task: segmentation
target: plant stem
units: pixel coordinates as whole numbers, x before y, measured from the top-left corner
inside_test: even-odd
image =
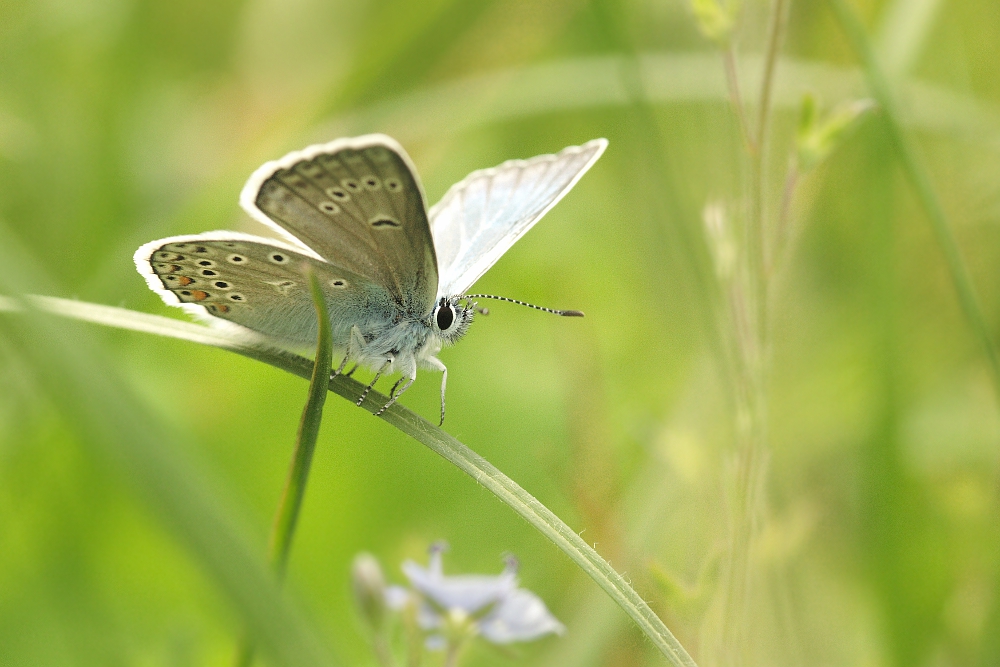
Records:
[[[778,217],[775,226],[773,237],[770,245],[765,244],[765,250],[770,249],[765,258],[765,271],[769,281],[782,262],[791,231],[789,228],[790,222],[791,206],[801,173],[795,160],[791,159],[782,192],[781,200]]]
[[[747,614],[750,584],[750,556],[766,479],[767,417],[766,375],[769,344],[769,279],[764,202],[767,194],[765,173],[772,91],[786,12],[786,0],[774,0],[771,7],[769,35],[757,111],[756,132],[745,141],[747,149],[746,213],[741,266],[727,292],[733,337],[735,366],[733,393],[737,452],[728,550],[723,573],[721,624],[715,649],[726,664],[741,664],[747,636]],[[726,74],[732,100],[744,133],[749,135],[733,63],[732,46],[725,51]]]
[[[301,418],[296,445],[283,494],[274,520],[270,549],[270,561],[279,577],[283,577],[287,566],[288,555],[295,531],[320,426],[330,378],[332,357],[332,333],[325,300],[316,274],[310,273],[309,280],[319,325],[318,343],[313,372],[310,383],[308,399]]]
[[[318,320],[318,336],[316,356],[313,366],[307,402],[302,413],[295,447],[284,489],[273,522],[269,548],[269,560],[279,580],[283,579],[287,566],[288,558],[300,511],[322,418],[323,408],[328,393],[332,360],[332,334],[325,298],[315,273],[309,272],[308,279]],[[254,655],[254,642],[245,634],[238,647],[234,664],[240,667],[247,667],[252,664]]]
[[[759,147],[764,147],[770,119],[771,96],[775,69],[780,48],[787,14],[786,9],[786,0],[774,0],[771,13],[766,57],[761,86],[761,93],[759,102],[756,138],[756,142]]]
[[[396,662],[389,645],[384,634],[378,634],[373,639],[372,646],[380,667],[396,667]]]
[[[496,496],[551,541],[601,587],[623,610],[674,667],[694,667],[696,663],[638,593],[630,586],[625,578],[615,570],[571,528],[526,491],[478,454],[444,431],[396,402],[381,415],[381,419],[413,438],[454,465]],[[107,306],[51,297],[30,297],[30,303],[44,312],[114,327],[151,333],[217,347],[263,362],[303,378],[312,378],[314,363],[296,354],[275,347],[263,341],[236,337],[221,330],[168,318]],[[341,374],[329,381],[329,391],[355,402],[365,388],[363,384]],[[388,401],[388,397],[372,389],[362,407],[374,414]],[[18,312],[0,302],[0,311]]]
[[[757,153],[757,146],[750,130],[748,117],[740,88],[734,46],[731,44],[723,50],[723,61],[731,104],[737,119],[744,145],[750,155]]]
[[[460,654],[461,644],[451,643],[448,647],[443,667],[457,667],[459,654]]]
[[[756,150],[750,152],[751,173],[750,209],[748,234],[752,297],[755,303],[755,322],[762,352],[766,350],[768,319],[768,302],[767,238],[764,204],[767,192],[767,185],[765,175],[772,95],[775,73],[787,12],[786,0],[773,0],[770,13],[768,41],[757,111],[755,142]]]
[[[845,0],[828,0],[832,10],[863,65],[871,92],[880,105],[885,126],[905,172],[930,221],[934,233],[941,248],[963,311],[986,353],[997,395],[1000,401],[1000,358],[984,316],[970,275],[962,257],[960,250],[928,172],[920,160],[912,143],[901,127],[897,105],[889,83],[882,71],[864,26],[854,11]]]

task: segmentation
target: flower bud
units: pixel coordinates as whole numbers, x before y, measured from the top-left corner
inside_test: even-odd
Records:
[[[856,100],[840,104],[825,116],[820,117],[815,100],[812,95],[806,94],[803,98],[800,114],[800,120],[796,140],[797,158],[798,168],[804,172],[812,169],[828,157],[844,140],[849,130],[853,128],[861,117],[877,106],[873,99]]]
[[[740,0],[691,0],[691,7],[699,30],[705,37],[722,47],[728,46],[735,28],[737,18],[740,8]]]
[[[381,628],[386,616],[386,589],[384,576],[378,561],[369,553],[360,553],[354,560],[352,567],[352,585],[355,601],[361,615],[372,628],[377,631]]]

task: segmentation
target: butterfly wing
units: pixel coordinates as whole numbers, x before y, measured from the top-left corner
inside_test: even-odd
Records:
[[[451,296],[465,293],[506,251],[567,193],[600,156],[607,146],[607,139],[595,139],[581,146],[567,147],[557,154],[539,156],[526,160],[512,160],[493,168],[474,172],[452,187],[429,212],[439,270],[438,296]]]
[[[200,317],[217,323],[221,319],[261,333],[290,345],[313,346],[317,337],[316,314],[305,272],[309,268],[320,278],[332,322],[334,343],[343,347],[349,342],[351,326],[357,324],[367,331],[370,323],[390,321],[397,306],[390,301],[386,291],[364,277],[305,254],[295,247],[268,239],[230,232],[213,232],[199,235],[171,237],[145,244],[134,254],[136,266],[151,288],[168,304],[178,306]]]
[[[432,309],[437,289],[437,265],[427,217],[425,197],[413,166],[404,150],[390,137],[376,134],[338,140],[291,153],[279,160],[266,163],[251,175],[241,194],[241,205],[255,219],[277,230],[301,247],[300,252],[318,257],[383,287],[406,314],[424,316]]]

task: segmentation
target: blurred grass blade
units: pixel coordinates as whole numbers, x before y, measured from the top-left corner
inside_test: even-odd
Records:
[[[333,116],[309,132],[307,139],[318,141],[362,132],[377,126],[406,144],[454,136],[471,128],[548,114],[598,108],[633,106],[634,97],[622,75],[630,56],[575,57],[532,66],[500,70],[426,86],[350,112]],[[661,105],[728,101],[729,95],[716,53],[679,53],[645,52],[635,54],[642,90],[649,103]],[[1000,140],[1000,119],[995,110],[969,96],[913,78],[900,81],[900,91],[908,101],[905,115],[899,121],[910,127],[919,127],[983,143],[983,135]],[[809,92],[830,103],[865,96],[864,72],[854,67],[843,67],[820,61],[789,57],[778,57],[771,105],[773,109],[798,110],[803,95]],[[765,57],[741,54],[740,66],[748,89],[758,89]]]
[[[535,498],[482,457],[444,431],[396,402],[382,414],[383,419],[449,461],[495,495],[549,539],[596,582],[626,613],[670,662],[677,667],[695,667],[694,661],[648,605],[610,565],[573,530]],[[167,318],[133,313],[123,309],[47,297],[30,297],[50,313],[115,327],[144,331],[222,348],[259,360],[305,379],[312,377],[313,362],[306,358],[251,339],[235,339],[225,332]],[[342,374],[330,379],[329,390],[353,402],[361,395],[366,386]],[[372,389],[362,406],[373,414],[388,402],[388,397]],[[191,329],[205,329],[204,335]]]
[[[965,264],[956,240],[928,173],[909,138],[901,127],[899,110],[889,83],[882,70],[862,22],[846,0],[828,0],[841,26],[862,62],[872,94],[880,105],[886,128],[905,172],[930,221],[937,240],[942,250],[963,311],[985,350],[990,366],[998,400],[1000,400],[1000,358],[980,306],[971,277]]]
[[[306,487],[323,414],[323,409],[328,392],[331,369],[332,345],[332,333],[326,302],[315,272],[308,271],[308,279],[318,321],[318,334],[317,347],[307,400],[302,415],[287,479],[276,513],[270,539],[269,560],[279,579],[283,579]],[[255,644],[250,633],[246,633],[238,644],[235,665],[246,667],[252,664],[255,651]]]
[[[892,77],[903,75],[910,71],[921,53],[942,4],[942,0],[894,0],[884,11],[884,18],[879,28],[877,39],[877,53],[886,73]]]
[[[22,306],[7,297],[0,305],[5,311],[20,310],[20,316],[0,318],[0,332],[30,360],[38,381],[64,418],[81,433],[81,441],[98,461],[121,471],[134,490],[202,566],[227,597],[276,664],[292,667],[333,664],[320,642],[280,592],[275,581],[241,530],[237,511],[219,501],[219,489],[178,453],[178,444],[185,439],[160,420],[116,373],[117,362],[84,327],[64,322],[57,326],[32,306],[46,301],[25,299]],[[34,289],[55,289],[6,227],[0,223],[0,289],[15,294],[29,286]],[[65,314],[81,314],[80,305],[67,301]],[[189,326],[173,327],[179,335],[193,339]],[[95,312],[90,319],[107,320],[108,312]],[[208,330],[202,344],[213,339]]]
[[[306,486],[328,392],[331,371],[332,341],[331,327],[324,296],[315,273],[310,272],[308,277],[318,320],[318,342],[313,371],[311,376],[307,402],[302,415],[289,474],[276,517],[270,546],[270,562],[280,577],[284,575],[302,501]]]

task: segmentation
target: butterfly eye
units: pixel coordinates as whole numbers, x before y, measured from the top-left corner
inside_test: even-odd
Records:
[[[455,318],[455,314],[451,305],[446,304],[439,307],[436,314],[436,320],[439,330],[446,331],[452,326]]]

